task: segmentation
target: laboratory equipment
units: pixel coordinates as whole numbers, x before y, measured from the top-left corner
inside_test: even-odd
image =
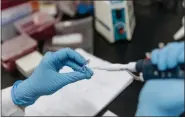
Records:
[[[11,71],[15,70],[16,66],[15,64],[15,60],[16,60],[21,57],[28,54],[29,53],[37,49],[37,42],[30,37],[25,34],[23,34],[21,35],[11,39],[4,42],[3,41],[2,48],[2,54],[1,58],[3,67],[7,70],[10,71]]]
[[[38,66],[43,57],[42,54],[41,54],[37,51],[33,51],[35,52],[31,52],[31,53],[20,58],[15,61],[17,68],[25,77],[29,77],[37,66]]]
[[[59,11],[71,17],[74,17],[76,15],[82,15],[93,12],[93,2],[90,0],[84,0],[86,1],[82,0],[74,0],[72,1],[56,1],[57,6],[58,4],[58,9],[61,10]]]
[[[43,13],[46,13],[50,15],[55,16],[57,13],[57,9],[55,1],[47,1],[43,0],[45,1],[40,0],[39,3],[39,11]]]
[[[34,9],[31,4],[31,3],[25,0],[16,1],[8,0],[9,1],[5,0],[7,1],[2,1],[2,8],[1,23],[2,35],[1,40],[4,41],[12,38],[16,36],[17,36],[17,34],[16,30],[14,26],[14,22],[17,21],[22,18],[30,14],[34,11]],[[4,9],[3,7],[4,5]]]
[[[144,80],[152,79],[150,78],[154,79],[159,78],[157,79],[162,78],[179,78],[183,79],[185,77],[184,74],[184,64],[180,64],[177,66],[171,69],[168,69],[164,71],[159,71],[157,68],[157,66],[153,65],[151,61],[149,60],[139,60],[136,65],[136,68],[137,72],[142,72],[143,76],[146,79]]]
[[[54,36],[52,39],[52,45],[67,45],[74,44],[78,44],[82,43],[83,39],[81,38],[83,38],[81,34],[79,33],[74,33],[74,34],[60,35]]]
[[[182,64],[180,64],[174,68],[165,70],[166,71],[162,71],[158,70],[157,66],[153,64],[152,63],[149,59],[144,59],[146,60],[140,60],[136,62],[131,62],[127,64],[114,64],[110,66],[106,67],[107,66],[103,67],[93,67],[91,68],[100,70],[115,71],[119,71],[124,70],[132,72],[141,72],[142,74],[142,76],[140,78],[136,76],[133,75],[135,74],[129,73],[132,74],[135,78],[135,79],[143,81],[144,80],[152,79],[169,78],[184,78],[184,65]]]
[[[19,20],[14,23],[15,27],[19,33],[24,33],[29,35],[33,38],[37,40],[44,40],[51,39],[55,34],[55,27],[54,29],[55,20],[52,16],[45,13],[37,12],[36,12],[31,15]]]
[[[15,6],[17,6],[23,3],[27,2],[27,0],[11,1],[13,0],[2,0],[1,3],[1,10],[2,10]]]
[[[185,23],[184,19],[185,21],[185,17],[183,17],[182,20],[182,27],[175,33],[174,38],[176,40],[178,40],[184,37],[184,35],[185,29],[184,31],[185,27],[184,21]]]
[[[56,51],[62,48],[69,47],[73,49],[79,48],[83,48],[85,50],[90,53],[93,53],[93,27],[92,25],[93,21],[92,17],[88,17],[86,18],[76,20],[72,20],[68,21],[60,22],[55,25],[57,33],[58,36],[55,37],[62,36],[70,36],[68,38],[76,36],[79,36],[75,38],[77,39],[66,39],[67,37],[63,37],[60,41],[61,42],[66,43],[66,44],[60,44],[57,40],[58,44],[52,44],[52,41],[50,40],[46,41],[44,45],[43,50],[44,53],[48,51]],[[68,44],[65,42],[67,41],[68,43]],[[82,37],[82,41],[81,39]],[[67,40],[69,40],[68,42]]]
[[[132,0],[127,1],[123,0],[119,0],[115,1],[94,1],[95,15],[95,27],[98,32],[102,35],[111,43],[113,43],[119,40],[131,40],[134,30],[136,24],[135,19],[134,13],[133,2]]]

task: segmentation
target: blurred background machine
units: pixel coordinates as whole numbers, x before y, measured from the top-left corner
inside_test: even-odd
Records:
[[[93,19],[90,15],[89,17],[81,19],[64,21],[59,22],[55,24],[56,31],[57,35],[52,38],[52,39],[45,42],[43,48],[43,53],[47,52],[48,51],[56,51],[62,48],[70,47],[70,48],[74,49],[78,48],[82,48],[86,51],[90,53],[93,53]]]
[[[122,40],[131,40],[135,26],[135,19],[133,6],[133,2],[132,0],[126,1],[121,0],[118,0],[114,1],[94,1],[95,15],[95,24],[96,30],[106,38],[110,43],[114,43],[115,41]]]
[[[55,20],[52,16],[42,12],[37,12],[33,13],[33,14],[23,18],[19,20],[14,23],[16,29],[20,34],[23,33],[30,35],[31,37],[37,40],[44,40],[51,39],[51,37],[55,35],[55,27],[54,29]]]
[[[3,41],[2,48],[2,55],[1,57],[2,65],[6,70],[10,72],[15,70],[16,68],[16,66],[15,61],[20,58],[36,50],[37,48],[37,42],[30,37],[24,34],[21,35],[16,37],[8,40],[4,42]]]
[[[1,14],[2,12],[1,19],[1,25],[2,33],[1,31],[2,36],[1,37],[1,41],[4,41],[12,38],[18,35],[17,34],[17,33],[15,28],[13,24],[18,20],[25,17],[25,16],[29,15],[33,12],[37,10],[38,10],[38,3],[34,1],[20,0],[16,1],[18,0],[2,0],[1,5],[1,11],[2,9]]]

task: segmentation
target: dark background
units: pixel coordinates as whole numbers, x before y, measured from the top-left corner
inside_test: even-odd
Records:
[[[166,43],[174,41],[173,38],[174,33],[181,27],[182,16],[185,14],[183,12],[171,11],[169,11],[161,7],[159,6],[161,5],[156,5],[148,7],[142,7],[138,5],[135,5],[136,25],[137,23],[134,33],[133,38],[130,42],[126,41],[119,41],[114,44],[110,44],[99,34],[95,31],[94,34],[94,55],[103,59],[109,61],[113,63],[127,63],[131,61],[136,61],[136,60],[144,58],[146,52],[150,52],[153,49],[158,47],[158,43],[163,41],[166,45]],[[131,85],[122,92],[114,101],[98,114],[96,116],[100,116],[108,109],[115,113],[116,115],[121,116],[134,116],[137,107],[138,97],[140,91],[144,84],[145,83],[137,82],[139,81],[134,81]],[[19,72],[10,73],[6,72],[2,67],[2,84],[1,89],[11,86],[16,80],[25,79]]]

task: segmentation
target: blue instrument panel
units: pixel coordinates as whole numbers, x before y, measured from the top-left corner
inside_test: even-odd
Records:
[[[116,9],[112,10],[112,14],[113,24],[114,30],[113,28],[114,32],[114,37],[116,41],[119,40],[125,40],[126,38],[125,22],[125,9],[123,8],[121,9]]]

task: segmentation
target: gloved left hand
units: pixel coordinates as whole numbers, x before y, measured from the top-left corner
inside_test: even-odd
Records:
[[[23,81],[18,81],[14,83],[12,90],[12,97],[13,101],[16,105],[23,106],[27,106],[33,104],[40,96],[44,95],[48,95],[52,94],[58,90],[66,85],[70,84],[83,79],[90,79],[93,74],[92,70],[85,66],[87,62],[86,61],[81,55],[71,49],[67,48],[63,49],[56,52],[47,52],[39,65],[33,73],[29,78]],[[68,66],[72,68],[75,72],[63,73],[58,73],[58,72],[63,66]]]

